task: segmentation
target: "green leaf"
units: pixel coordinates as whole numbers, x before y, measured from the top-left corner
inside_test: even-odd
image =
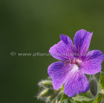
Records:
[[[90,91],[85,92],[87,93],[81,93],[78,95],[83,96],[90,98],[92,98],[92,94],[91,96]]]
[[[74,100],[78,103],[92,103],[93,99],[83,96],[77,95],[78,96],[74,97]]]
[[[104,89],[104,72],[100,72],[100,84],[102,89]]]
[[[80,95],[76,95],[75,97],[72,98],[74,99],[76,103],[93,103],[94,100],[92,99],[90,94],[89,91],[85,93],[80,93]]]
[[[68,100],[68,96],[64,94],[63,93],[60,103],[64,103],[63,102]]]
[[[94,102],[95,103],[100,103],[103,99],[103,97],[101,93],[100,92]]]
[[[70,97],[68,99],[68,103],[77,103],[72,99],[74,98]]]
[[[65,103],[63,102],[68,103],[77,103],[71,98],[73,97],[68,97],[67,95],[63,94],[61,99],[60,103]]]

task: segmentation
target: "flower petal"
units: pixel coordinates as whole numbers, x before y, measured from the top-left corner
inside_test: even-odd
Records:
[[[77,31],[74,37],[75,53],[77,53],[78,56],[78,52],[80,56],[85,54],[88,50],[90,43],[91,38],[93,33],[87,32],[86,30],[82,29],[78,31]]]
[[[69,65],[64,65],[64,62],[60,62],[62,61],[58,62],[55,62],[51,64],[48,68],[48,73],[49,75],[52,79],[53,88],[56,90],[57,90],[63,85],[68,74],[68,72],[71,68],[70,69]]]
[[[56,44],[50,48],[49,53],[55,58],[59,60],[66,60],[70,58],[72,58],[73,52],[73,45],[72,41],[68,36],[64,35],[60,35],[61,41]]]
[[[103,53],[99,50],[93,50],[89,52],[88,52],[85,58],[84,59],[84,63],[83,61],[81,65],[83,68],[84,73],[89,74],[95,74],[99,72],[100,72],[101,68],[101,63],[103,62],[104,58],[104,57]]]
[[[66,82],[65,80],[64,92],[67,96],[72,97],[76,95],[74,94],[79,94],[80,92],[84,93],[88,91],[89,89],[89,84],[87,79],[83,72],[80,71],[77,66],[74,66],[74,67],[70,72],[68,75]]]

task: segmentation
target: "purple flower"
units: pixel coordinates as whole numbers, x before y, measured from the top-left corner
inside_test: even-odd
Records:
[[[64,83],[64,92],[67,96],[71,97],[75,95],[75,94],[79,94],[80,92],[84,93],[89,90],[89,83],[85,75],[83,74],[95,74],[99,72],[100,72],[101,68],[101,64],[103,60],[104,57],[102,52],[99,50],[94,50],[87,52],[90,44],[91,36],[92,38],[92,33],[88,32],[87,31],[82,29],[82,30],[77,31],[74,37],[74,39],[72,43],[72,41],[68,36],[64,35],[60,35],[60,39],[62,39],[58,43],[51,47],[49,51],[52,56],[57,59],[62,61],[55,62],[51,64],[48,68],[48,73],[49,75],[52,79],[53,88],[56,90],[58,90]],[[74,45],[73,43],[74,42]]]

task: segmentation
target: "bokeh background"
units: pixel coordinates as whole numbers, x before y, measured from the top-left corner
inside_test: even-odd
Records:
[[[91,41],[90,50],[95,49],[100,49],[103,53],[104,51],[104,0],[69,0],[1,0],[0,3],[0,103],[44,103],[43,101],[39,101],[36,97],[39,91],[39,89],[37,83],[42,79],[44,79],[48,77],[47,71],[47,67],[53,62],[58,61],[56,60],[50,56],[34,56],[33,58],[33,53],[48,53],[49,48],[60,40],[59,36],[61,35],[59,34],[64,34],[68,35],[72,39],[73,39],[75,32],[80,29],[85,29],[88,31],[93,32],[93,36]],[[23,56],[18,55],[18,53],[30,53],[32,54],[30,57],[29,55]],[[104,71],[104,62],[102,65]]]

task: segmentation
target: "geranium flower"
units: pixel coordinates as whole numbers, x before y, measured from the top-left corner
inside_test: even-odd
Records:
[[[87,75],[95,74],[99,72],[100,72],[101,68],[101,64],[104,58],[103,54],[100,50],[96,50],[88,51],[88,50],[90,43],[91,38],[93,33],[87,32],[86,30],[80,29],[82,30],[77,31],[74,37],[74,39],[72,43],[72,41],[68,36],[61,34],[60,37],[61,41],[51,47],[49,51],[50,54],[55,58],[62,61],[58,61],[51,64],[48,68],[48,73],[49,75],[52,79],[53,88],[56,90],[58,90],[64,83],[64,92],[67,96],[71,97],[75,95],[75,94],[79,94],[80,92],[84,93],[89,90],[89,83],[86,76],[83,74],[89,74]],[[73,43],[74,42],[74,45]]]

